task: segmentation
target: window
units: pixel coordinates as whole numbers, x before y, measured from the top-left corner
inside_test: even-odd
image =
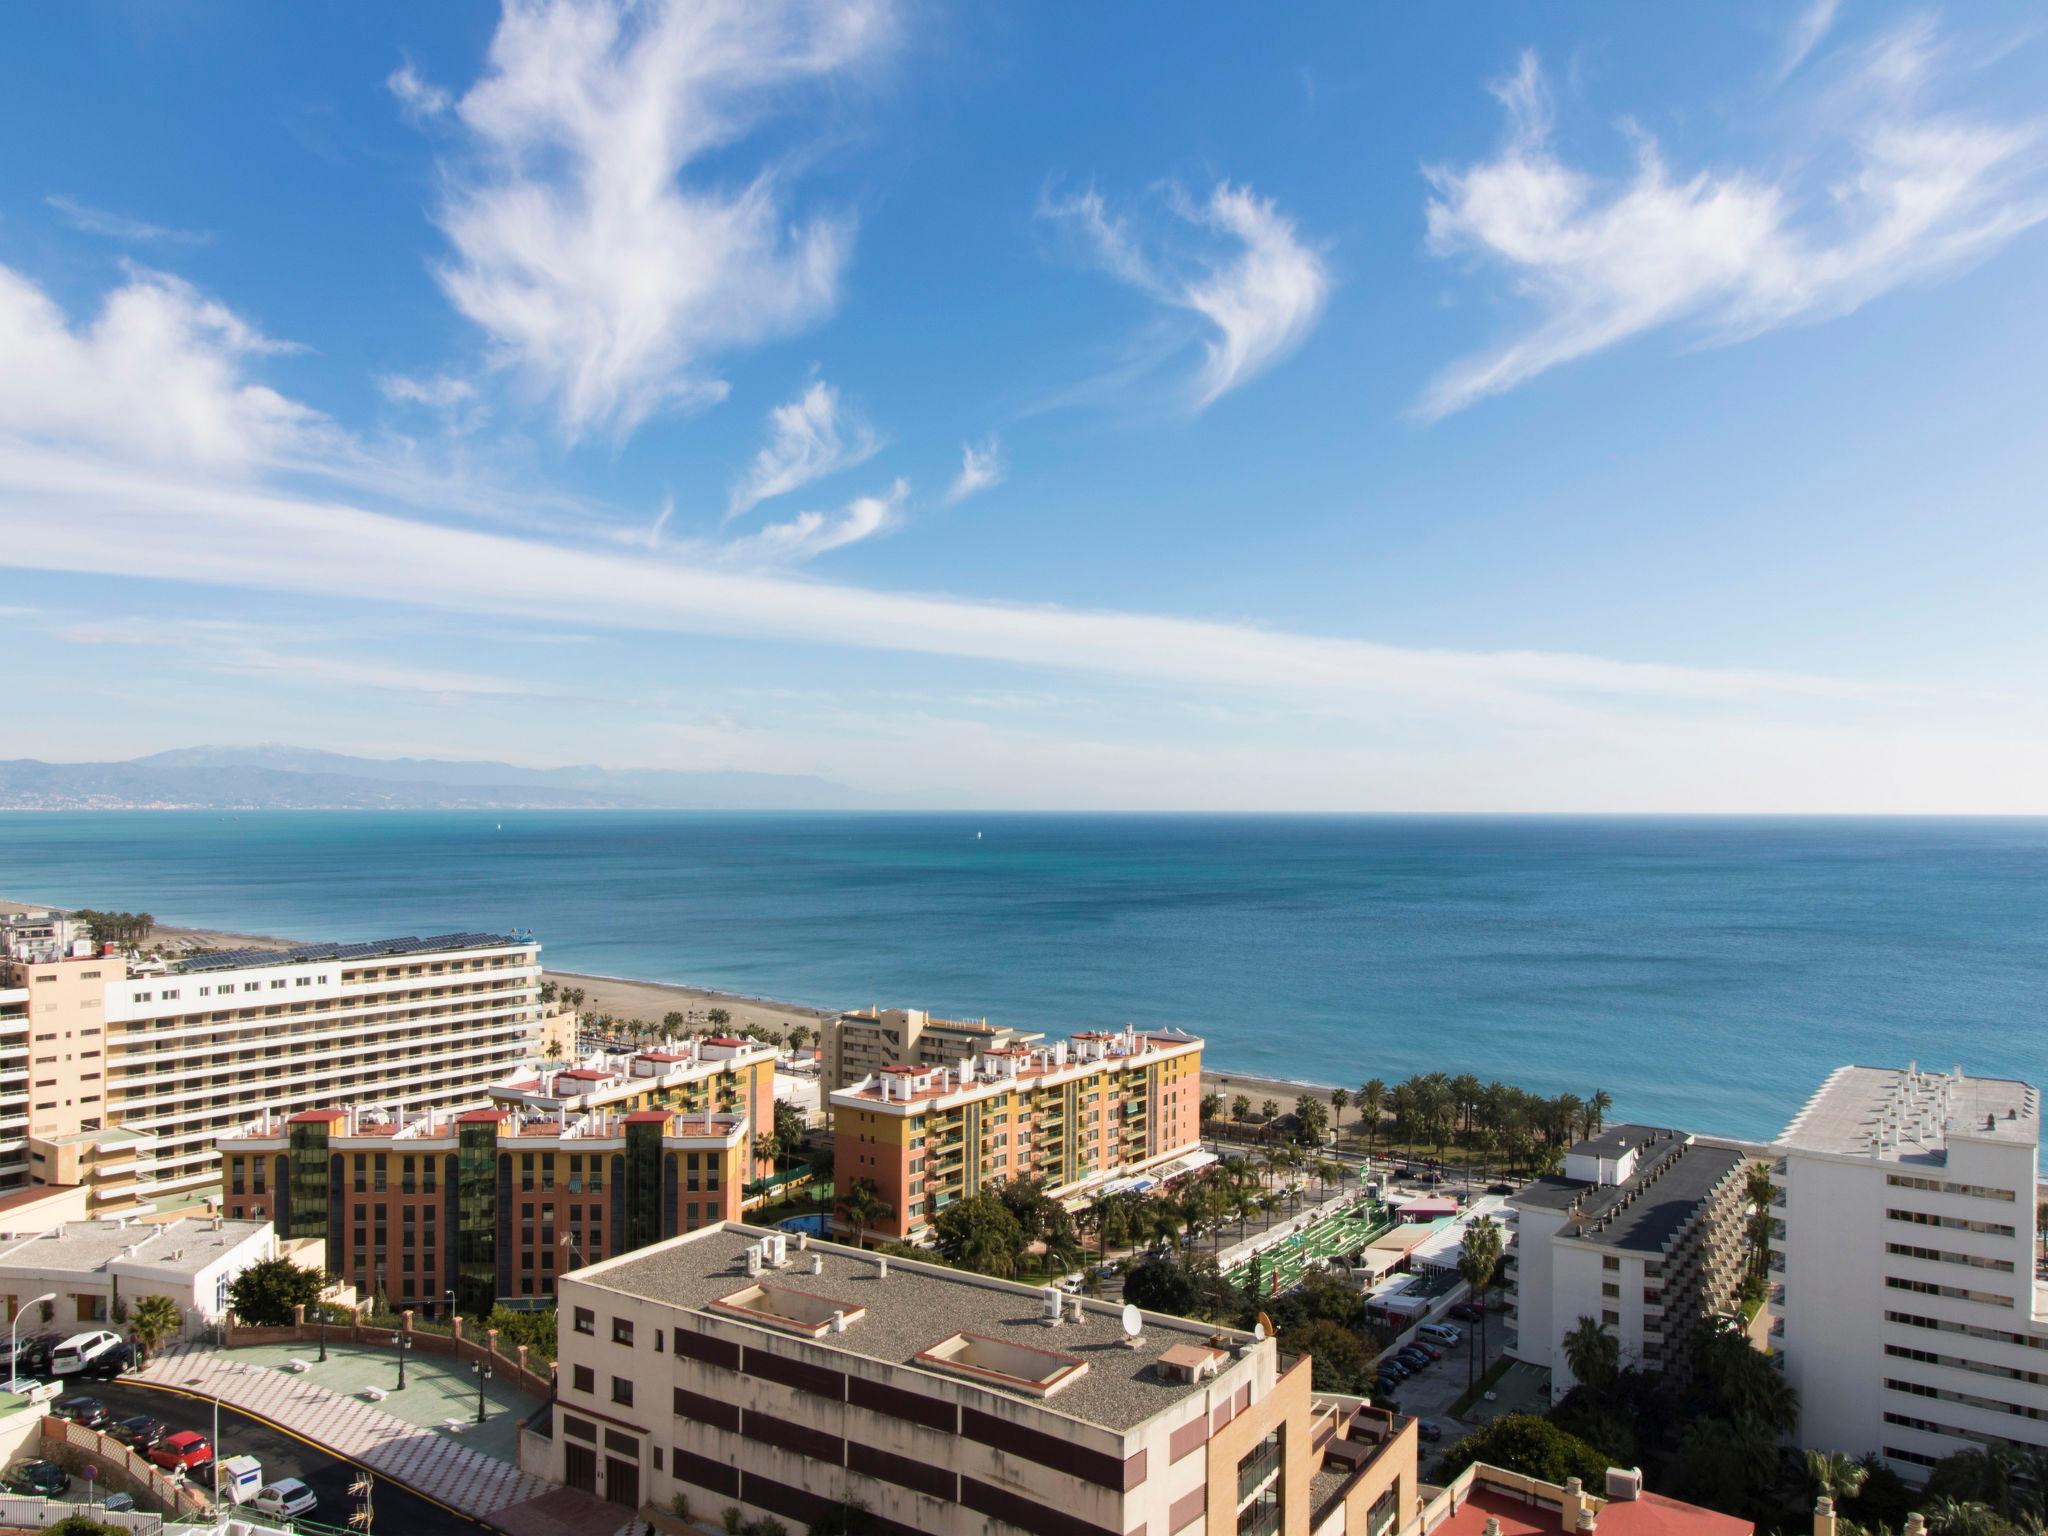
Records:
[[[577,1364],[573,1369],[572,1378],[574,1390],[586,1393],[594,1393],[594,1373],[591,1367]]]
[[[573,1326],[575,1332],[586,1335],[594,1335],[594,1312],[591,1308],[578,1307],[574,1309]]]
[[[633,1383],[630,1379],[613,1376],[611,1383],[611,1401],[615,1404],[630,1407],[633,1403]]]
[[[1617,1282],[1604,1282],[1602,1286],[1602,1296],[1619,1299],[1620,1294],[1620,1288]]]

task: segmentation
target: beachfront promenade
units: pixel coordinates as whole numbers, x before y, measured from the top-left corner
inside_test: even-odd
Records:
[[[317,1363],[317,1348],[296,1344],[259,1345],[219,1351],[181,1345],[167,1349],[134,1374],[133,1379],[254,1414],[457,1511],[512,1530],[522,1525],[519,1507],[558,1490],[515,1466],[519,1425],[539,1404],[494,1382],[485,1384],[486,1421],[476,1424],[477,1380],[466,1364],[424,1353],[406,1360],[407,1388],[394,1391],[397,1363],[391,1350],[330,1343],[327,1362]],[[614,1506],[593,1525],[577,1520],[574,1530],[610,1532],[621,1522]],[[294,1358],[311,1362],[304,1373],[289,1368]],[[368,1401],[365,1392],[383,1391],[382,1401]]]

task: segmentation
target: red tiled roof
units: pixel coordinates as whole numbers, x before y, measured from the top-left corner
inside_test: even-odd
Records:
[[[509,1116],[509,1111],[501,1109],[479,1109],[466,1112],[456,1117],[456,1124],[472,1124],[501,1123]]]
[[[557,1074],[557,1078],[564,1078],[606,1080],[616,1075],[609,1071],[600,1069],[567,1069]]]
[[[725,1047],[737,1047],[744,1046],[749,1043],[744,1039],[727,1035],[721,1035],[707,1038],[705,1043]]]
[[[1646,1492],[1635,1500],[1609,1500],[1604,1504],[1597,1521],[1600,1536],[1754,1536],[1754,1523],[1667,1497]],[[1501,1536],[1564,1536],[1560,1512],[1486,1483],[1482,1474],[1455,1515],[1438,1526],[1431,1536],[1482,1536],[1489,1517],[1499,1521]]]
[[[300,1112],[289,1117],[286,1124],[304,1124],[332,1122],[346,1119],[345,1112],[337,1108],[327,1108]]]
[[[670,1111],[658,1109],[648,1109],[628,1113],[622,1118],[626,1124],[666,1124],[670,1117]]]

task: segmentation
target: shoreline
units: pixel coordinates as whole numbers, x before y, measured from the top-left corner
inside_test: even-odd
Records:
[[[689,984],[544,968],[546,978],[563,987],[584,992],[583,1008],[658,1025],[666,1012],[682,1012],[690,1025],[702,1024],[713,1006],[732,1014],[731,1025],[741,1030],[766,1029],[782,1033],[797,1025],[816,1033],[823,1022],[836,1016],[835,1010]],[[1257,1101],[1274,1097],[1286,1112],[1304,1092],[1328,1101],[1336,1085],[1238,1072],[1205,1064],[1201,1074],[1201,1091],[1220,1093],[1226,1100],[1241,1092]],[[283,950],[303,941],[273,936],[159,923],[152,931],[151,942],[207,949],[249,948]],[[0,913],[33,909],[64,910],[51,903],[0,897]]]

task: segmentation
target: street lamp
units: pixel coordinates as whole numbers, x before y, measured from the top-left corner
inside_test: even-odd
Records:
[[[455,1289],[449,1288],[445,1293],[448,1305],[448,1316],[452,1322],[458,1311]]]
[[[409,1336],[401,1332],[394,1332],[393,1341],[398,1353],[398,1374],[396,1389],[403,1390],[406,1384],[405,1369],[406,1352],[411,1348],[412,1341]]]
[[[19,1375],[16,1364],[18,1357],[18,1322],[21,1311],[56,1299],[55,1293],[46,1293],[41,1296],[33,1299],[17,1310],[10,1324],[10,1344],[8,1362],[9,1378]]]
[[[480,1360],[473,1363],[473,1369],[478,1377],[478,1389],[477,1424],[483,1424],[486,1420],[486,1407],[485,1384],[492,1379],[493,1371],[489,1363]]]

